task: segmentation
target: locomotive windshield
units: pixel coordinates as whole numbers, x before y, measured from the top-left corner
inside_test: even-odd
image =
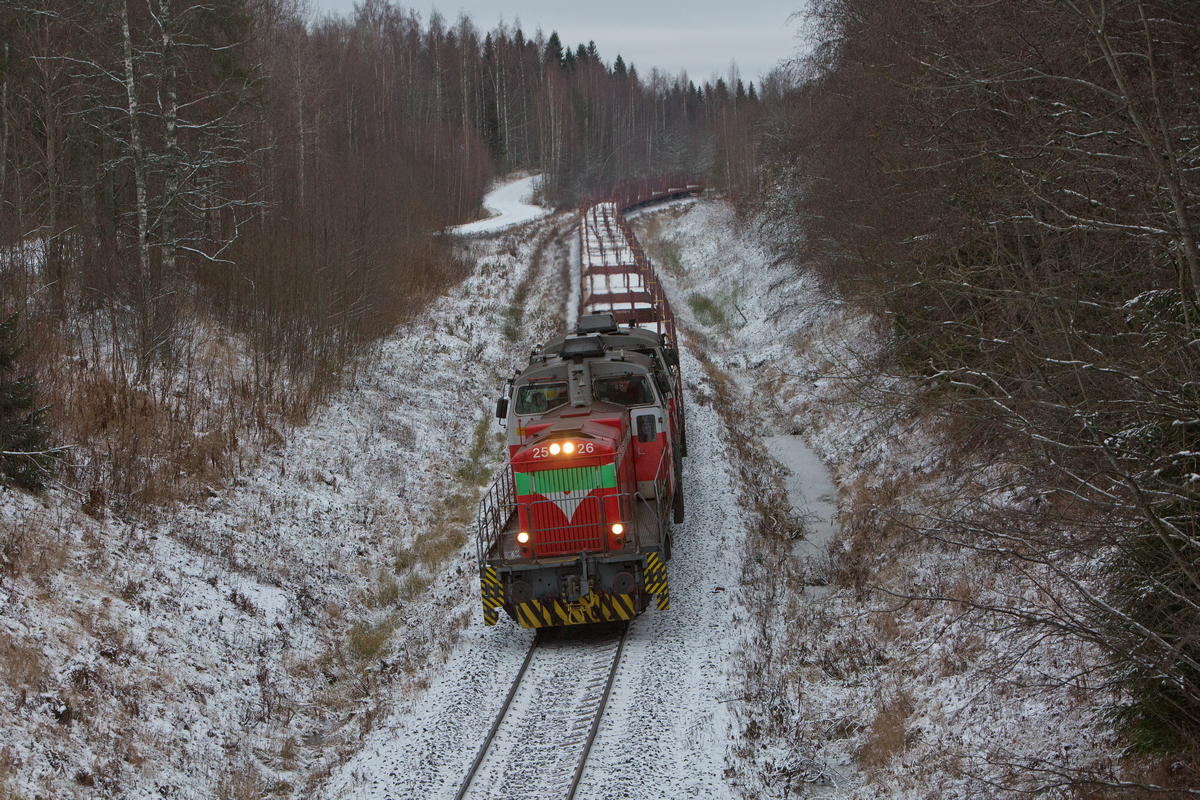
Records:
[[[569,400],[568,387],[565,382],[555,382],[525,385],[518,390],[515,408],[516,415],[540,414],[564,404]]]
[[[627,406],[633,406],[653,404],[655,400],[649,382],[644,375],[623,375],[622,376],[598,377],[593,380],[592,391],[594,399],[601,401]]]

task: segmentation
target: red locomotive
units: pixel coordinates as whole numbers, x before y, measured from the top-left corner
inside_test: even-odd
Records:
[[[524,627],[534,628],[631,619],[655,603],[661,611],[670,607],[666,565],[672,550],[671,522],[683,522],[682,458],[686,453],[682,388],[673,317],[664,292],[621,212],[650,201],[700,192],[700,184],[676,181],[623,186],[616,199],[590,204],[581,212],[581,315],[576,331],[548,341],[510,381],[495,410],[508,432],[509,459],[479,505],[477,541],[485,624],[495,625],[501,608]],[[618,314],[628,325],[617,325]]]

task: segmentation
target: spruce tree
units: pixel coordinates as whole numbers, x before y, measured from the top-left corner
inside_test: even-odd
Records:
[[[48,443],[49,432],[44,419],[45,409],[36,406],[36,386],[33,374],[18,374],[18,360],[24,348],[18,341],[18,316],[13,314],[0,323],[0,477],[26,489],[33,490],[42,488],[50,477],[58,454],[50,450]]]
[[[564,54],[560,38],[556,31],[552,31],[550,36],[546,43],[543,59],[544,65],[548,66],[552,64],[562,66]]]

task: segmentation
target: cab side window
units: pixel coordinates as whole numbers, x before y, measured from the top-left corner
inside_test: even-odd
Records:
[[[516,415],[527,415],[544,413],[566,403],[569,399],[567,383],[563,382],[531,384],[520,387],[517,393],[515,411]]]
[[[655,402],[653,393],[646,377],[641,375],[618,376],[597,378],[593,382],[592,392],[595,399],[624,406],[650,405]]]

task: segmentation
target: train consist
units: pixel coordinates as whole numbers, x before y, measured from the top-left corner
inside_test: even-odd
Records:
[[[495,412],[507,429],[508,459],[479,504],[477,546],[485,624],[496,625],[501,608],[526,629],[631,619],[654,604],[662,611],[670,607],[666,565],[672,550],[671,522],[683,522],[682,457],[687,454],[679,357],[671,309],[649,262],[622,214],[630,208],[664,198],[696,193],[702,186],[679,180],[654,184],[624,185],[582,208],[580,230],[582,279],[580,317],[574,330],[552,339],[533,352],[528,365],[509,380]]]

